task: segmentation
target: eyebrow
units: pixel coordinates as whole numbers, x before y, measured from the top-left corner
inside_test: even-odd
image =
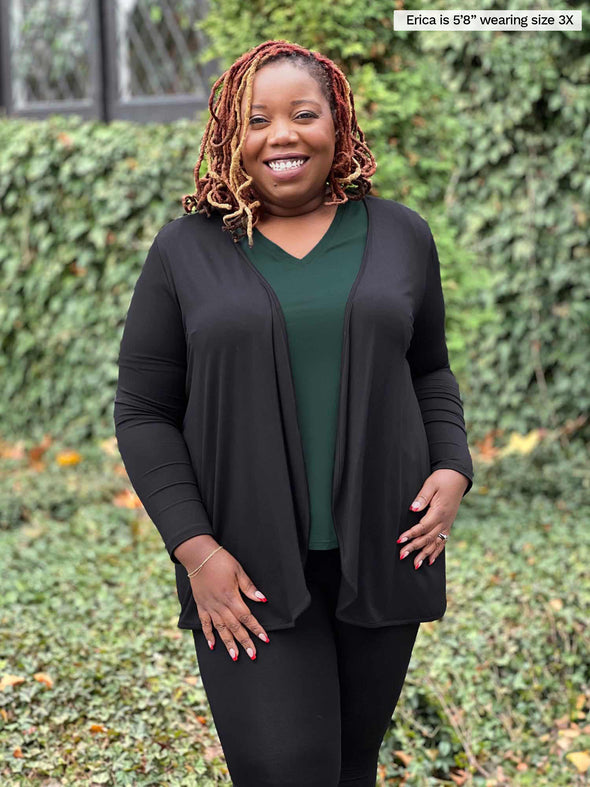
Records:
[[[294,100],[289,103],[292,105],[296,105],[306,103],[312,103],[321,108],[321,105],[316,101],[312,99],[297,99],[299,100]],[[268,105],[260,104],[252,104],[251,107],[253,109],[264,109]]]

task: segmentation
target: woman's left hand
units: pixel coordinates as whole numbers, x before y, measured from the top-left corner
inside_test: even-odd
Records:
[[[438,537],[438,533],[449,534],[469,480],[460,472],[450,469],[438,469],[427,478],[411,506],[410,511],[421,511],[429,504],[429,510],[416,525],[400,534],[397,543],[403,543],[399,559],[407,559],[407,555],[415,551],[414,565],[417,570],[428,556],[430,566],[445,547],[446,541]]]

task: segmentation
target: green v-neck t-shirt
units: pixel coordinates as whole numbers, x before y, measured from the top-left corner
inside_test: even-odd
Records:
[[[350,201],[339,205],[329,228],[313,249],[301,259],[289,254],[254,227],[252,249],[248,245],[247,236],[238,241],[252,263],[272,287],[278,298],[285,318],[297,406],[297,415],[302,439],[310,500],[311,515],[309,549],[331,549],[339,547],[332,516],[332,485],[340,380],[344,314],[350,292],[360,270],[366,243],[368,225],[367,210],[363,200]]]

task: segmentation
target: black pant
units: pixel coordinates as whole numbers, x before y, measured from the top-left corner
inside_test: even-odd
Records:
[[[309,551],[306,575],[313,602],[299,617],[294,628],[268,632],[270,643],[264,643],[252,634],[258,658],[252,662],[240,643],[238,660],[233,662],[217,631],[215,649],[210,651],[202,631],[193,630],[200,673],[234,787],[375,787],[379,750],[401,692],[419,625],[414,623],[376,628],[359,627],[339,621],[334,616],[340,573],[339,549]]]

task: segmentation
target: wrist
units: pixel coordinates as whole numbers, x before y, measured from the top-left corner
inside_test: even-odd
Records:
[[[220,546],[213,536],[206,534],[196,536],[192,537],[181,543],[174,551],[175,556],[186,569],[188,573],[195,568],[215,549]]]

